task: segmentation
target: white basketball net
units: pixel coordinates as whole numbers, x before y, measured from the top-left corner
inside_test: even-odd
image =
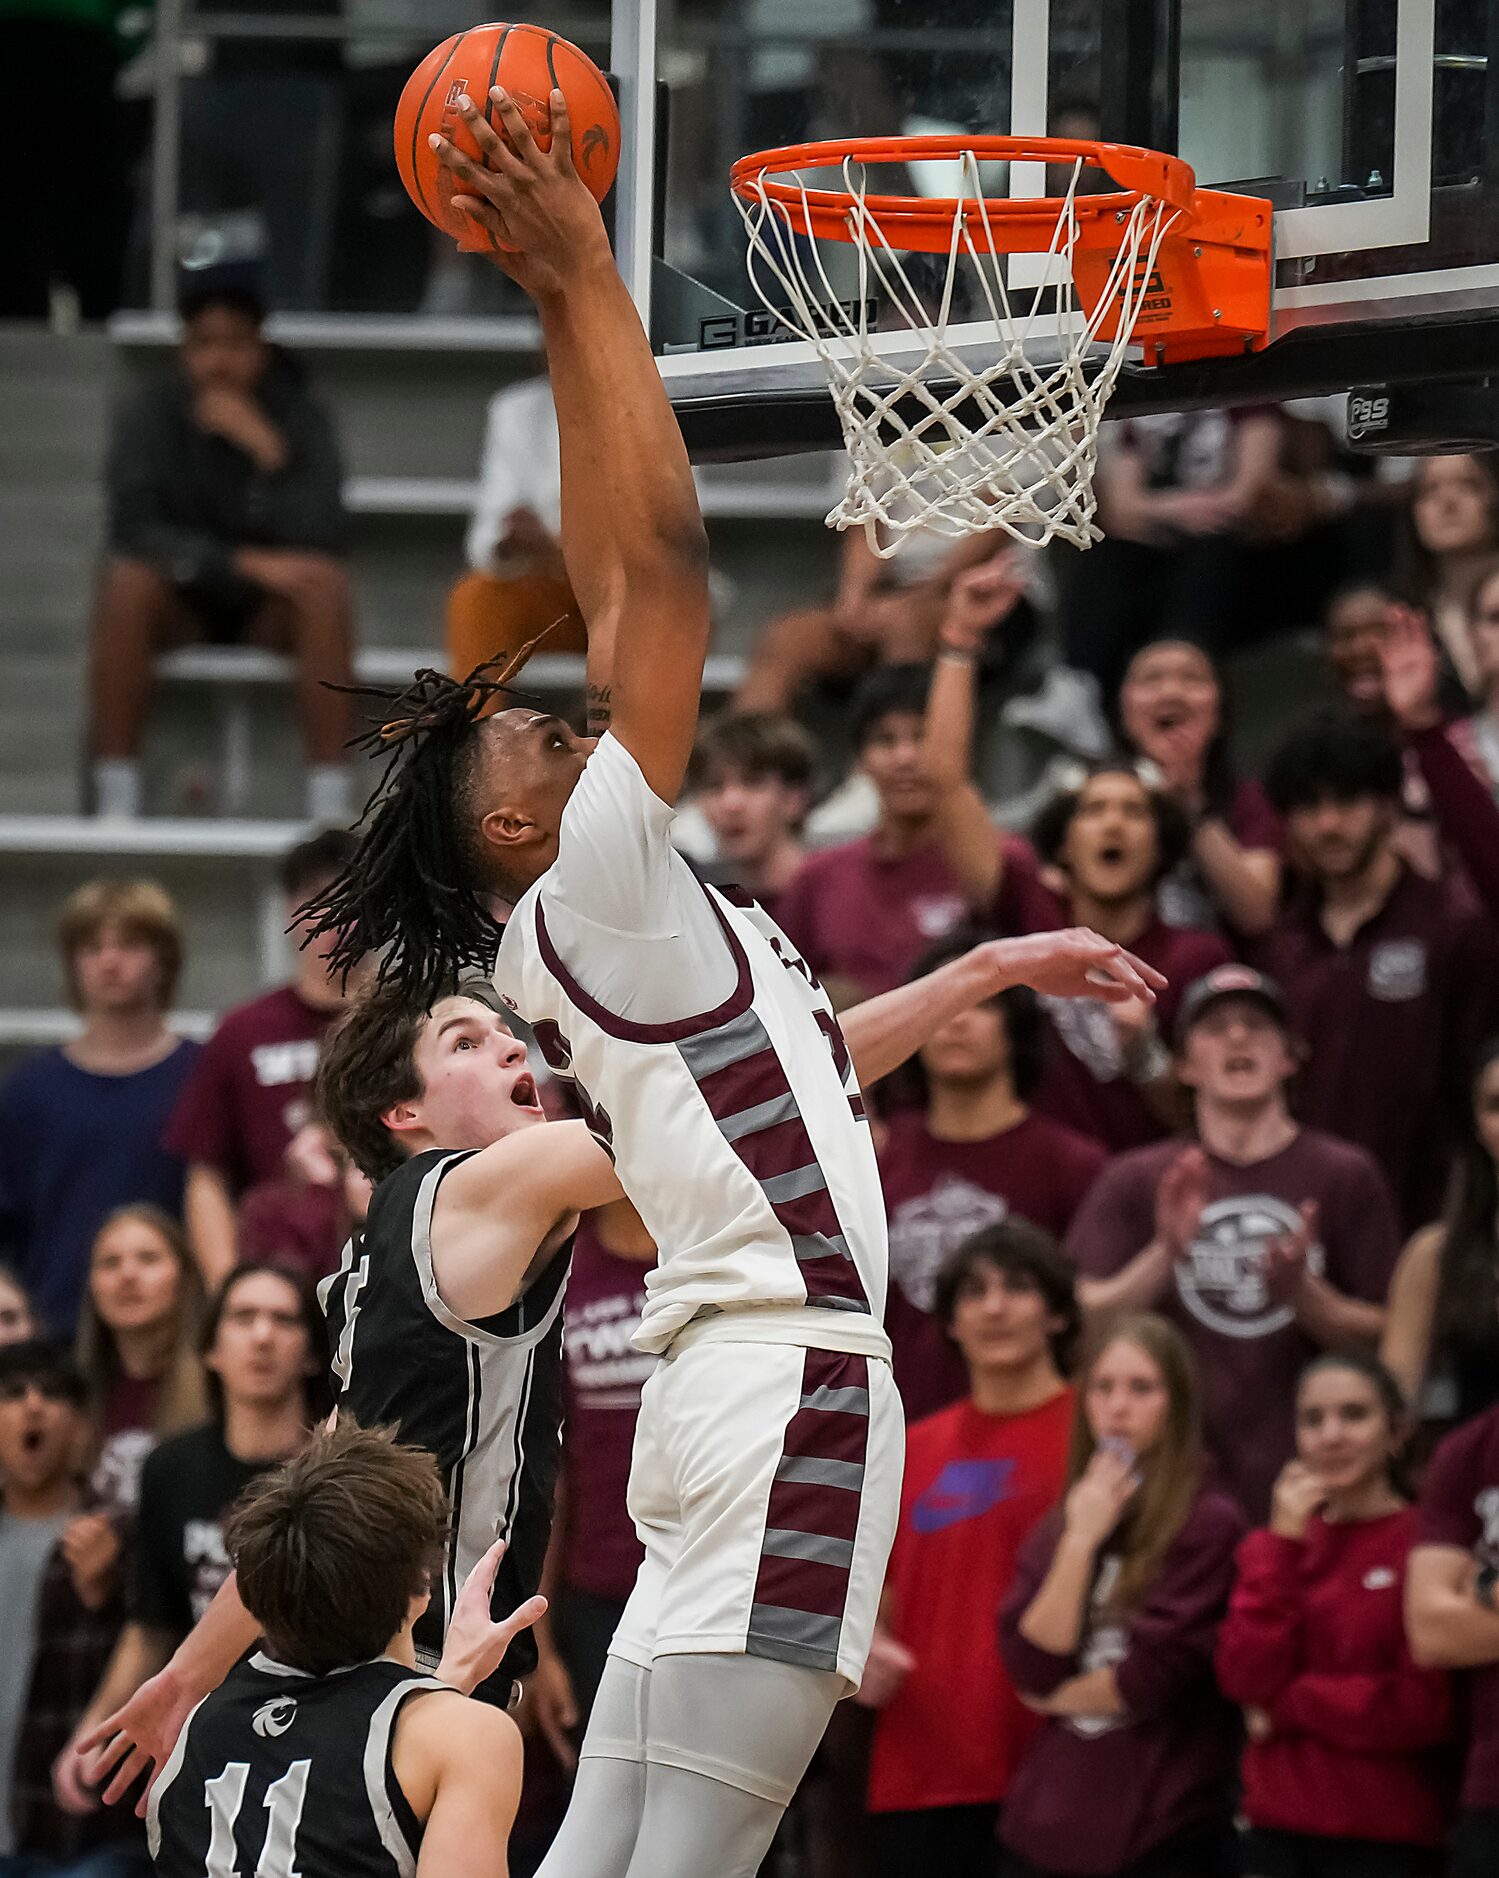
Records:
[[[849,314],[828,276],[817,238],[755,178],[753,201],[734,196],[749,238],[749,279],[768,310],[815,349],[825,369],[851,463],[845,495],[826,519],[837,530],[863,525],[873,551],[888,558],[912,530],[930,530],[954,537],[997,528],[1036,546],[1058,537],[1085,548],[1099,538],[1093,482],[1101,417],[1126,355],[1162,240],[1180,212],[1162,199],[1145,196],[1119,215],[1119,248],[1104,290],[1090,316],[1079,308],[1070,265],[1079,230],[1073,202],[1084,165],[1076,161],[1047,257],[1050,292],[1026,291],[1021,308],[1013,306],[974,155],[965,151],[945,277],[935,314],[930,312],[866,199],[863,169],[850,157],[843,161],[849,240],[859,256],[857,316]],[[955,285],[965,262],[971,264],[994,336],[981,367],[966,361],[948,337]],[[901,340],[897,358],[882,352],[894,335],[869,329],[867,307],[874,287],[902,321],[916,348]],[[1109,341],[1098,336],[1111,307],[1118,308],[1117,334]],[[963,210],[976,210],[985,238],[976,242]]]

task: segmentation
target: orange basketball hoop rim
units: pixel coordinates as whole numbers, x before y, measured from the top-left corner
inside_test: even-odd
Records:
[[[949,254],[961,244],[996,253],[1049,253],[1069,258],[1079,303],[1102,341],[1118,338],[1119,307],[1099,307],[1106,294],[1133,313],[1131,340],[1143,348],[1147,364],[1167,364],[1261,349],[1269,340],[1272,275],[1272,204],[1261,198],[1197,187],[1192,166],[1172,155],[1112,142],[1039,137],[936,135],[823,141],[752,153],[732,166],[730,185],[742,202],[767,208],[804,236],[857,244],[868,241],[870,224],[891,250]],[[860,194],[781,180],[789,174],[833,167],[966,159],[974,163],[1030,163],[1102,170],[1119,187],[1101,194],[948,198]],[[1159,205],[1165,226],[1143,291],[1123,295],[1117,279],[1120,246],[1142,203]]]

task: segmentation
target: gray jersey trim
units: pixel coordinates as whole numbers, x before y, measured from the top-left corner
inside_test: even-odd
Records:
[[[565,1284],[559,1286],[551,1305],[534,1325],[509,1337],[499,1336],[456,1315],[441,1297],[435,1276],[432,1256],[431,1227],[437,1192],[443,1178],[459,1160],[468,1158],[469,1150],[448,1154],[423,1176],[412,1213],[412,1254],[428,1311],[449,1331],[482,1348],[514,1351],[543,1340],[562,1308]],[[515,1302],[523,1302],[526,1293],[521,1293]]]
[[[180,1773],[187,1751],[189,1734],[194,1721],[207,1698],[205,1695],[191,1710],[178,1736],[177,1741],[158,1779],[153,1782],[148,1797],[146,1821],[148,1849],[153,1861],[159,1856],[161,1840],[159,1809],[162,1798]]]
[[[383,1700],[371,1718],[363,1758],[363,1768],[368,1804],[382,1844],[395,1863],[400,1878],[415,1878],[417,1850],[409,1844],[391,1805],[386,1783],[394,1727],[400,1708],[407,1699],[416,1693],[446,1689],[452,1692],[450,1685],[431,1678],[417,1678],[398,1685]]]

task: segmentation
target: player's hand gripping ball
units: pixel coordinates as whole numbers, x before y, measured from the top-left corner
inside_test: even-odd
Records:
[[[571,124],[574,168],[597,201],[602,201],[616,177],[620,147],[620,119],[606,76],[576,46],[541,27],[493,22],[457,33],[435,48],[417,67],[402,92],[395,117],[395,153],[403,185],[424,216],[468,251],[487,251],[490,239],[464,212],[451,206],[455,184],[430,147],[429,136],[438,132],[474,161],[483,162],[476,140],[457,110],[460,98],[466,93],[498,132],[504,134],[489,92],[498,84],[515,100],[540,148],[550,148],[549,96],[555,87],[564,92]]]

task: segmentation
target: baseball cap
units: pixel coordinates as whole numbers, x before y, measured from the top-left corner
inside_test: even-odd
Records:
[[[1237,963],[1226,963],[1215,968],[1191,984],[1184,995],[1176,1026],[1175,1039],[1178,1049],[1183,1045],[1191,1028],[1212,1005],[1228,997],[1247,997],[1257,1000],[1284,1027],[1289,1028],[1289,1018],[1283,995],[1274,981],[1251,967]]]

